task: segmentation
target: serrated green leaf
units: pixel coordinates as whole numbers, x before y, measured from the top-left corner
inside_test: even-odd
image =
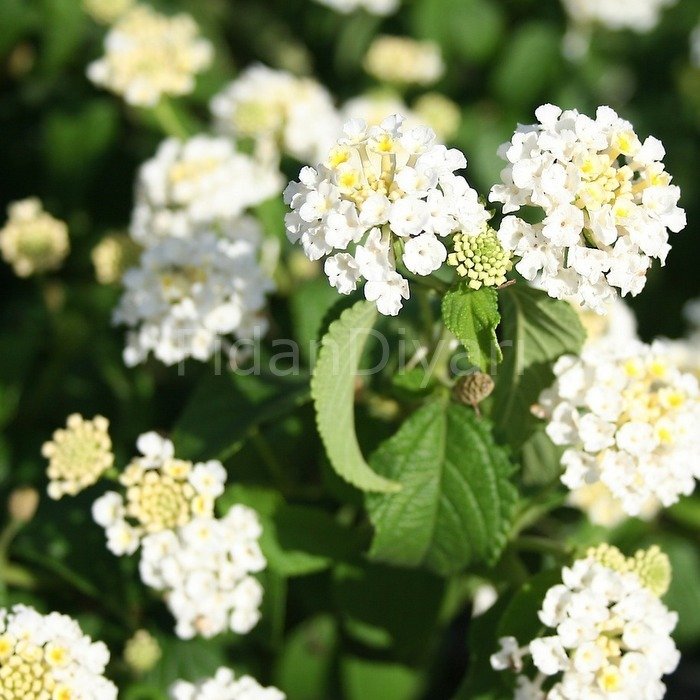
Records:
[[[448,291],[442,299],[442,315],[444,324],[459,340],[466,350],[470,361],[484,372],[492,371],[497,363],[502,362],[502,355],[495,332],[501,318],[498,309],[498,296],[495,289],[484,287],[478,290],[473,290],[463,286],[456,289]]]
[[[550,386],[553,380],[552,365],[562,354],[579,354],[585,338],[585,332],[575,311],[569,303],[551,298],[545,292],[531,288],[520,279],[517,284],[505,289],[501,295],[501,342],[504,358],[496,376],[491,415],[499,435],[515,449],[519,450],[538,425],[538,421],[531,413],[531,406],[537,401],[542,390]]]
[[[401,483],[404,489],[396,495],[367,496],[367,506],[375,531],[370,555],[377,560],[403,566],[425,566],[438,573],[446,575],[459,571],[473,562],[494,560],[504,545],[517,490],[508,480],[513,468],[504,449],[494,443],[487,421],[477,420],[473,411],[461,405],[435,402],[426,405],[413,414],[395,435],[384,443],[373,456],[371,464],[380,473]]]
[[[377,316],[376,305],[366,301],[359,301],[350,308],[346,310],[330,326],[322,341],[311,384],[311,390],[316,412],[318,429],[332,467],[342,478],[363,491],[392,492],[400,489],[400,485],[373,472],[362,455],[355,431],[354,406],[355,378],[365,344]]]

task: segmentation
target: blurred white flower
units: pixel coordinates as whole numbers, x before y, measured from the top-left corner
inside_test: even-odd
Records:
[[[220,667],[213,678],[201,680],[195,683],[183,681],[177,681],[170,689],[170,696],[172,700],[285,700],[285,694],[273,687],[262,687],[252,676],[244,675],[237,678],[231,669]]]
[[[287,153],[303,163],[314,164],[323,158],[336,139],[342,125],[330,94],[321,84],[310,78],[301,78],[284,71],[271,69],[259,64],[249,67],[212,99],[211,108],[217,132],[237,138],[251,138],[257,143],[257,152],[263,156],[278,157],[280,151]]]
[[[546,431],[555,444],[568,446],[561,460],[565,470],[561,481],[573,491],[599,483],[603,484],[625,513],[633,516],[647,514],[654,508],[656,500],[666,507],[676,502],[681,494],[691,494],[700,473],[700,438],[696,429],[700,416],[700,396],[696,378],[679,370],[672,362],[665,344],[659,341],[650,346],[630,340],[626,345],[585,348],[580,358],[564,355],[554,366],[556,381],[551,388],[542,393],[539,404],[548,420]]]
[[[144,361],[150,352],[163,363],[171,365],[190,357],[203,361],[208,360],[217,349],[222,337],[252,338],[255,333],[264,333],[268,325],[263,315],[267,294],[272,288],[272,282],[260,268],[258,256],[262,236],[258,222],[248,216],[201,229],[191,229],[189,238],[171,237],[162,239],[142,253],[138,267],[127,270],[122,279],[125,291],[114,312],[113,321],[133,329],[128,333],[124,359],[127,365],[132,366]]]
[[[370,46],[364,59],[364,67],[367,72],[381,82],[392,84],[407,84],[430,85],[441,78],[445,68],[439,46],[431,41],[418,41],[409,37],[381,35],[375,38]]]
[[[652,30],[659,22],[662,10],[676,3],[677,0],[616,0],[612,2],[608,0],[562,0],[565,8],[573,22],[579,25],[585,25],[597,24],[611,30],[619,30],[630,29],[637,32],[647,32]]]
[[[680,192],[664,169],[662,143],[651,136],[641,143],[630,124],[608,107],[599,107],[594,120],[573,110],[564,111],[553,105],[544,105],[536,110],[537,124],[518,127],[511,141],[501,147],[499,154],[508,164],[501,174],[503,184],[492,187],[490,200],[503,203],[504,214],[516,213],[524,206],[539,208],[545,216],[541,223],[531,224],[511,214],[503,219],[499,233],[502,244],[521,258],[515,268],[529,280],[556,298],[570,297],[583,306],[604,314],[606,303],[618,293],[636,295],[643,289],[652,258],[658,258],[663,263],[669,250],[668,231],[678,232],[685,227],[685,212],[677,206]]]
[[[195,228],[221,222],[228,222],[241,216],[246,209],[257,205],[279,193],[283,187],[281,177],[276,169],[258,162],[248,155],[237,151],[233,143],[227,138],[198,135],[184,142],[171,138],[161,143],[155,156],[140,167],[136,189],[136,200],[130,228],[132,238],[142,245],[151,245],[166,236],[190,238]]]
[[[362,279],[366,280],[364,291],[367,300],[375,301],[380,313],[395,316],[409,295],[408,281],[396,270],[397,258],[411,273],[426,276],[440,267],[447,257],[446,247],[440,239],[458,231],[480,231],[489,216],[477,195],[455,171],[467,166],[462,152],[435,144],[435,134],[427,127],[404,129],[401,115],[393,115],[383,120],[379,127],[368,127],[363,120],[349,120],[344,127],[344,136],[316,169],[308,167],[301,170],[299,181],[290,183],[285,192],[285,202],[293,208],[286,218],[288,237],[293,243],[300,242],[308,258],[314,260],[329,256],[324,268],[332,285],[344,294],[351,293]]]
[[[96,21],[105,24],[111,24],[120,17],[134,5],[137,0],[82,0],[83,9]]]
[[[208,638],[229,630],[242,634],[248,633],[257,623],[260,617],[259,607],[262,601],[263,589],[259,582],[251,575],[264,569],[267,563],[257,542],[262,532],[256,512],[242,505],[234,505],[223,518],[204,517],[195,519],[175,530],[167,530],[145,537],[142,543],[140,566],[141,577],[145,584],[163,592],[167,604],[176,621],[175,633],[182,638],[191,638],[198,635]]]
[[[315,0],[320,4],[325,5],[341,13],[349,13],[361,8],[371,14],[382,16],[392,14],[398,7],[401,0]]]
[[[170,17],[159,14],[146,5],[137,5],[119,18],[107,34],[104,44],[105,55],[88,66],[87,75],[92,82],[122,96],[129,104],[145,107],[154,107],[162,96],[172,95],[177,96],[189,93],[194,89],[194,76],[210,65],[214,50],[210,42],[198,36],[198,27],[190,15],[180,14]]]
[[[69,251],[70,246],[67,225],[62,221],[56,219],[43,210],[40,200],[36,198],[28,198],[9,204],[8,209],[8,221],[0,231],[0,251],[5,261],[12,266],[16,274],[23,277],[56,269],[60,266]]]
[[[628,560],[616,549],[603,545],[562,571],[563,584],[558,584],[549,589],[539,612],[541,622],[554,631],[552,635],[535,639],[522,648],[513,636],[500,639],[501,649],[490,658],[494,670],[510,669],[521,673],[523,656],[530,655],[539,675],[533,680],[521,675],[515,697],[554,700],[580,700],[584,698],[614,698],[618,700],[661,699],[666,692],[661,677],[674,671],[680,658],[671,635],[679,617],[667,609],[658,596],[667,586],[670,570],[667,558],[655,547]],[[545,691],[543,685],[549,676],[557,676],[556,683]],[[667,584],[657,588],[651,582],[660,574]]]
[[[101,642],[93,642],[90,637],[84,634],[77,622],[65,615],[54,612],[44,615],[25,605],[15,605],[12,609],[0,608],[0,691],[2,697],[11,700],[80,698],[86,700],[117,700],[117,687],[103,675],[110,656],[106,645]]]

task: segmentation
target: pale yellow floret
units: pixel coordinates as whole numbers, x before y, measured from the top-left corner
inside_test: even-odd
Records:
[[[123,233],[112,233],[107,235],[93,248],[91,256],[98,282],[102,284],[112,284],[119,281],[126,270],[137,263],[140,251],[140,247],[135,243],[131,237]]]

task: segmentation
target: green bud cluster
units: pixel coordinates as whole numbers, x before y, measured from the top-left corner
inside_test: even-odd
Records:
[[[475,236],[465,232],[456,233],[453,237],[454,252],[448,255],[448,264],[456,268],[457,274],[469,280],[468,286],[476,291],[483,286],[500,286],[506,282],[506,273],[512,269],[511,254],[503,249],[493,228],[487,226]]]

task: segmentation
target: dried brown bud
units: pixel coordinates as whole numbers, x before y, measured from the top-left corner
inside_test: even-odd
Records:
[[[479,371],[459,377],[454,387],[453,393],[455,400],[463,404],[473,406],[476,410],[479,403],[489,396],[492,392],[495,385],[493,379],[487,374]]]

